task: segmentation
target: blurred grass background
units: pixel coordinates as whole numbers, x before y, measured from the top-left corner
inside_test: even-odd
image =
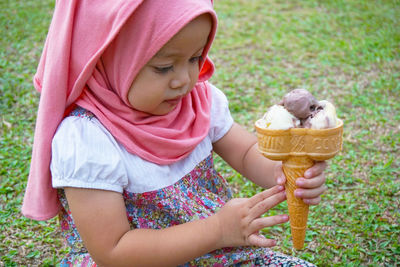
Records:
[[[252,132],[254,121],[266,111],[267,107],[279,101],[288,90],[301,87],[308,89],[320,99],[328,99],[336,105],[338,114],[345,122],[343,152],[328,162],[327,177],[328,191],[324,194],[320,205],[311,207],[305,249],[301,251],[292,251],[289,224],[274,227],[265,231],[266,236],[274,236],[279,242],[276,250],[303,258],[321,266],[400,266],[400,152],[400,1],[392,0],[373,1],[283,0],[216,0],[215,7],[219,16],[219,30],[211,52],[217,70],[211,81],[224,91],[229,99],[232,116]],[[54,5],[53,1],[1,0],[0,5],[0,46],[0,132],[0,266],[54,266],[65,252],[56,219],[45,222],[34,222],[21,216],[20,209],[28,172],[36,112],[39,95],[34,90],[31,81],[39,59]],[[218,168],[233,185],[237,196],[251,196],[261,189],[246,181],[218,159]],[[287,206],[284,202],[273,210],[271,214],[286,212]]]

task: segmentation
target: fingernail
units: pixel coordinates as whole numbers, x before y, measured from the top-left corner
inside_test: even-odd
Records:
[[[277,179],[277,183],[280,184],[284,183],[283,182],[283,178],[282,177],[278,177]]]
[[[297,197],[301,197],[302,193],[300,190],[295,190],[295,196]]]
[[[278,186],[278,190],[280,191],[284,190],[284,187],[282,186]]]
[[[301,186],[305,185],[304,184],[304,181],[301,179],[297,179],[296,181],[296,185]]]
[[[311,171],[306,171],[304,174],[305,178],[310,178],[312,174]]]

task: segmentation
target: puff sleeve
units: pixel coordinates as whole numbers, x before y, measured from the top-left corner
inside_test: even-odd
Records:
[[[213,143],[217,141],[225,135],[229,131],[233,124],[233,119],[230,112],[229,107],[228,101],[224,93],[216,87],[210,84],[212,91],[212,97],[211,118],[209,135],[212,142]]]
[[[121,157],[120,146],[112,136],[100,123],[96,118],[76,117],[72,116],[64,119],[60,125],[52,141],[52,158],[50,167],[52,176],[52,184],[54,188],[71,187],[75,187],[93,189],[100,189],[121,192],[128,182],[127,173]]]

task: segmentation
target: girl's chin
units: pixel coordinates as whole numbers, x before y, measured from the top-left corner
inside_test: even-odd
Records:
[[[172,111],[176,108],[177,104],[173,105],[169,103],[162,103],[164,104],[158,107],[160,108],[154,109],[156,110],[145,112],[152,115],[161,116],[166,115]]]

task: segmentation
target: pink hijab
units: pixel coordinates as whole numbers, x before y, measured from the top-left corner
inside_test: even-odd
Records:
[[[52,139],[57,128],[67,111],[76,104],[90,110],[122,145],[130,152],[156,164],[169,164],[186,157],[207,134],[209,128],[211,95],[207,81],[214,71],[213,63],[206,57],[216,31],[217,18],[212,6],[212,0],[178,0],[174,1],[156,0],[101,0],[97,1],[79,0],[57,0],[55,9],[43,52],[33,83],[41,95],[37,117],[30,172],[22,209],[22,213],[27,217],[38,220],[47,220],[58,214],[60,207],[56,190],[52,188],[50,168]],[[206,60],[202,66],[198,82],[193,89],[172,112],[163,116],[151,116],[132,109],[127,99],[127,93],[132,82],[139,71],[154,54],[185,25],[196,17],[205,13],[211,14],[213,25],[203,56]]]

